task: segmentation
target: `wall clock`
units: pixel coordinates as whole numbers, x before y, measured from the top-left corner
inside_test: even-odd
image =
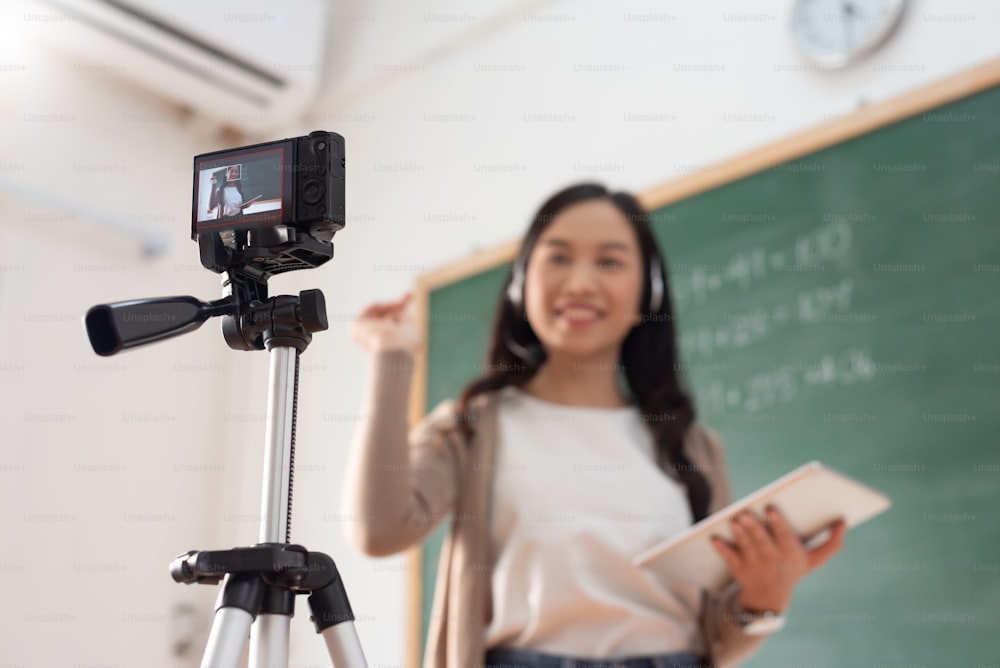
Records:
[[[810,62],[824,69],[838,69],[854,63],[875,51],[888,40],[899,23],[907,0],[795,0],[792,15],[791,31],[796,47]]]

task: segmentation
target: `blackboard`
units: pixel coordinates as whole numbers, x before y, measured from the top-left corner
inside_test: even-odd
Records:
[[[844,549],[825,568],[800,582],[785,627],[746,666],[951,666],[995,663],[1000,652],[1000,523],[995,514],[1000,496],[1000,409],[1000,67],[964,75],[702,173],[645,194],[659,243],[669,261],[685,370],[703,421],[724,436],[736,498],[815,458],[890,495],[893,509],[849,534]],[[414,418],[461,391],[468,380],[482,372],[493,313],[516,243],[424,278],[419,296],[427,331],[427,365],[420,364]],[[423,617],[411,633],[417,653],[425,637],[439,549],[447,521],[422,548],[415,603]]]
[[[260,195],[264,200],[280,200],[282,181],[274,163],[273,159],[256,160],[247,158],[242,164],[243,194],[247,200]]]

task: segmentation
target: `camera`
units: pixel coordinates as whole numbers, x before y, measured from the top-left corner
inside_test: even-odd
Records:
[[[333,132],[315,131],[308,135],[195,156],[191,236],[199,245],[202,265],[219,274],[235,266],[262,281],[277,273],[319,266],[333,257],[332,237],[345,226],[345,162],[344,137]]]

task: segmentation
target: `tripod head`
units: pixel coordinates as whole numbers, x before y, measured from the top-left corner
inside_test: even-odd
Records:
[[[311,341],[311,333],[328,329],[324,295],[318,290],[304,290],[297,296],[281,296],[267,299],[267,285],[232,269],[225,284],[229,294],[218,301],[204,302],[192,296],[182,296],[137,300],[97,305],[89,309],[85,317],[85,325],[92,348],[98,355],[111,356],[124,350],[177,336],[198,329],[208,318],[223,315],[223,335],[229,347],[238,350],[259,350],[279,346],[293,347],[302,353]]]

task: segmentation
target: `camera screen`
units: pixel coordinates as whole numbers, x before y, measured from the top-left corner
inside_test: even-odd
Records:
[[[293,160],[291,142],[280,142],[267,146],[198,156],[195,160],[195,234],[202,231],[230,229],[244,229],[277,225],[291,221],[291,171],[287,167]]]

